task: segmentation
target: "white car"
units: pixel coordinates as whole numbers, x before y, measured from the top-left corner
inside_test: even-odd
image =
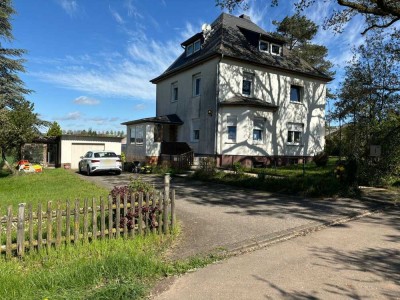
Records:
[[[79,164],[79,173],[85,172],[89,176],[94,173],[107,172],[114,172],[116,175],[120,175],[122,171],[122,165],[120,157],[117,156],[115,152],[111,151],[88,151],[85,155],[81,157]]]

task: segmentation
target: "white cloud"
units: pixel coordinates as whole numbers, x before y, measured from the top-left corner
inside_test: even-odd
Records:
[[[76,104],[83,105],[97,105],[101,102],[99,100],[85,96],[81,96],[77,98],[72,101]]]
[[[65,12],[71,16],[74,16],[78,11],[78,4],[76,0],[58,0],[58,2],[64,10]]]
[[[135,18],[136,19],[142,19],[144,18],[142,14],[140,14],[138,10],[133,3],[133,0],[126,0],[124,4],[128,11],[128,16],[131,16]]]
[[[136,110],[139,110],[140,111],[145,109],[146,107],[146,105],[144,104],[138,104],[134,106],[135,111]]]
[[[124,24],[125,22],[124,20],[119,13],[115,11],[110,8],[111,15],[112,15],[116,22],[120,24]]]
[[[78,111],[74,111],[76,112],[71,112],[66,115],[67,116],[59,117],[55,117],[54,120],[66,121],[71,120],[77,120],[81,119],[82,116],[80,112]]]

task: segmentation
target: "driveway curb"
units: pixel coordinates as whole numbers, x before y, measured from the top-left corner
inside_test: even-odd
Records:
[[[396,203],[392,203],[384,201],[377,200],[377,207],[371,210],[365,210],[358,212],[350,213],[346,215],[323,222],[317,222],[310,224],[308,224],[259,237],[256,239],[250,239],[236,243],[220,247],[213,252],[207,253],[201,256],[215,255],[225,257],[229,257],[234,256],[264,248],[272,245],[278,243],[295,238],[300,236],[304,236],[313,232],[319,231],[333,226],[342,224],[378,213],[380,213],[386,210],[396,207]]]

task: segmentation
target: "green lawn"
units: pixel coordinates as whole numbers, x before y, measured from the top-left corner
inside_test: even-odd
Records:
[[[2,176],[0,176],[0,202],[1,212],[4,212],[6,206],[11,205],[16,208],[19,203],[30,203],[33,205],[40,203],[45,204],[48,200],[65,202],[67,199],[71,200],[89,198],[102,196],[106,197],[109,191],[94,184],[81,179],[73,171],[61,169],[44,169],[43,173],[21,173],[15,176],[9,175],[5,177],[6,173],[2,172]]]
[[[257,168],[245,170],[254,173],[263,173],[268,175],[272,175],[288,177],[294,177],[303,176],[303,174],[308,175],[319,175],[317,174],[323,175],[330,172],[333,172],[334,169],[338,160],[338,157],[330,157],[328,163],[325,167],[317,167],[314,162],[309,162],[305,164],[296,164],[284,166],[276,167],[261,168]]]
[[[150,235],[143,237],[137,236],[133,239],[98,240],[90,243],[65,246],[57,250],[53,249],[44,249],[40,252],[27,253],[23,259],[15,258],[8,260],[4,258],[4,252],[0,257],[0,299],[131,299],[144,298],[155,283],[163,277],[174,274],[181,274],[191,269],[201,267],[216,260],[216,257],[207,257],[203,259],[193,259],[181,262],[167,262],[161,258],[164,252],[176,236],[176,231],[166,236]],[[60,200],[90,197],[107,196],[109,191],[81,179],[71,171],[60,169],[45,170],[43,174],[27,174],[12,176],[3,172],[0,178],[0,202],[3,214],[6,205],[11,204],[15,206],[21,202],[28,202],[34,204],[40,202],[44,203],[48,200]]]

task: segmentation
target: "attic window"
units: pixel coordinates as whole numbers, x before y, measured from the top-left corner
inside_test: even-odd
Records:
[[[265,41],[261,40],[259,42],[259,50],[263,52],[269,52],[269,43]]]
[[[281,55],[282,49],[283,48],[279,45],[275,44],[271,44],[271,54],[276,55]]]
[[[186,56],[189,56],[200,50],[201,46],[201,42],[200,39],[186,46]]]

